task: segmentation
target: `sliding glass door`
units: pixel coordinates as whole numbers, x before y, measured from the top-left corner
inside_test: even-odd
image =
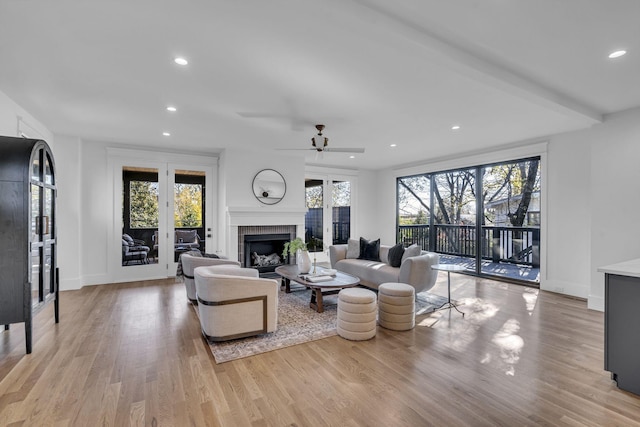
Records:
[[[540,220],[541,214],[540,157],[505,162],[397,178],[397,240],[407,246],[415,243],[421,245],[423,249],[440,253],[441,263],[451,263],[464,266],[469,272],[485,276],[497,276],[509,279],[538,283],[540,276]]]
[[[504,163],[482,167],[483,187],[482,193],[484,198],[482,221],[483,245],[483,262],[481,272],[488,275],[505,275],[513,278],[530,281],[538,281],[540,261],[540,215],[541,211],[540,188],[540,159],[530,159],[521,161]]]
[[[476,206],[477,202],[475,193],[476,173],[475,169],[461,169],[439,173],[432,175],[433,183],[434,209],[433,213],[434,233],[434,250],[442,255],[443,259],[464,266],[468,271],[476,272]]]

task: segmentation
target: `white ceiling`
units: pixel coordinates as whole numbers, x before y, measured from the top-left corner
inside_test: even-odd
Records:
[[[56,133],[134,145],[202,151],[232,147],[273,152],[277,148],[309,148],[316,123],[324,123],[330,147],[364,147],[367,151],[350,160],[345,153],[326,153],[320,160],[309,150],[306,162],[321,165],[375,169],[443,157],[591,126],[601,121],[604,114],[640,106],[640,1],[634,0],[410,0],[389,2],[384,0],[241,0],[233,1],[119,0],[1,0],[0,5],[0,89]],[[606,58],[611,51],[624,48],[630,53],[614,61]],[[183,56],[191,62],[185,68],[172,63],[175,56]],[[165,111],[167,104],[178,107],[176,114]],[[450,129],[456,123],[462,127],[457,132]]]

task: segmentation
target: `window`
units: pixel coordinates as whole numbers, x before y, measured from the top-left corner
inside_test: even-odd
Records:
[[[129,188],[129,202],[130,226],[132,229],[151,228],[158,228],[158,182],[131,180]]]
[[[493,164],[397,178],[397,240],[405,245],[418,244],[424,249],[442,254],[440,263],[453,263],[465,266],[469,271],[479,275],[499,276],[520,281],[539,282],[541,193],[540,188],[540,157]]]
[[[202,227],[202,220],[203,210],[202,206],[203,198],[203,188],[201,184],[176,183],[174,190],[175,203],[174,214],[174,218],[175,228],[198,228]]]

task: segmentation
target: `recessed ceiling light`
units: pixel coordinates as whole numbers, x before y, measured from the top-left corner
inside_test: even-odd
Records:
[[[460,126],[458,125],[453,125],[451,128],[451,130],[459,130],[460,128]]]
[[[395,147],[398,145],[394,143],[389,145],[391,146],[389,147]]]
[[[172,106],[169,106],[165,108],[168,110],[166,111],[175,112],[177,111],[176,107]]]
[[[628,52],[625,50],[618,50],[613,52],[608,55],[608,58],[613,59],[620,57],[626,54]]]
[[[168,132],[163,132],[162,135],[165,136],[169,136],[172,135]]]
[[[349,157],[350,159],[354,159],[356,157],[354,155],[350,155]]]
[[[188,64],[188,61],[184,58],[180,57],[176,57],[174,60],[175,63],[179,65],[183,65],[183,66]]]

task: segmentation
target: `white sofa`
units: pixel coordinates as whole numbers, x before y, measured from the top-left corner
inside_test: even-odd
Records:
[[[273,332],[277,330],[278,308],[278,297],[279,283],[274,279],[258,278],[258,270],[251,268],[243,268],[232,265],[219,265],[207,267],[203,266],[195,268],[194,276],[198,303],[199,316],[203,335],[210,341],[223,341]]]
[[[388,252],[392,246],[380,245],[380,262],[347,257],[347,244],[330,246],[330,260],[332,268],[360,278],[360,284],[370,288],[377,289],[380,284],[387,282],[396,282],[409,284],[415,288],[416,294],[429,289],[435,285],[438,272],[430,267],[439,263],[439,257],[437,253],[422,251],[420,255],[408,257],[402,261],[400,267],[393,267],[388,264]]]

